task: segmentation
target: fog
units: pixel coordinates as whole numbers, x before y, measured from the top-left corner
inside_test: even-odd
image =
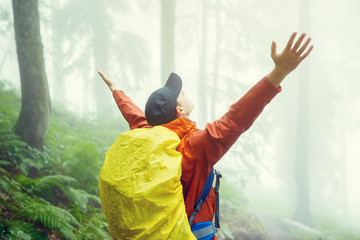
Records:
[[[310,212],[313,220],[320,216],[335,219],[338,223],[360,232],[360,150],[359,146],[360,128],[360,80],[360,28],[359,1],[262,0],[254,1],[219,0],[203,1],[185,0],[176,2],[174,24],[167,22],[166,28],[174,30],[173,41],[161,35],[161,5],[165,1],[129,1],[39,0],[41,31],[44,50],[47,76],[53,106],[60,104],[84,117],[93,118],[104,116],[123,121],[111,94],[96,72],[96,67],[103,69],[140,108],[144,109],[147,97],[165,82],[161,72],[175,72],[181,76],[185,93],[196,106],[190,118],[201,128],[222,116],[235,101],[273,69],[274,65],[270,55],[271,42],[276,41],[279,50],[283,50],[292,32],[305,33],[312,38],[313,51],[281,84],[282,90],[265,109],[249,130],[243,134],[232,148],[216,166],[222,173],[224,181],[231,186],[234,193],[242,191],[247,199],[249,209],[261,217],[271,213],[291,218],[296,208],[298,191],[294,176],[298,167],[297,162],[306,162],[309,185]],[[0,79],[8,81],[8,85],[20,89],[20,81],[15,44],[11,1],[0,0]],[[161,62],[163,45],[173,50],[173,65]],[[168,58],[172,51],[168,50],[164,56]]]

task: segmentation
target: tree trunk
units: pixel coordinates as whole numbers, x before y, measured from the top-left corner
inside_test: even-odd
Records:
[[[219,74],[220,54],[220,36],[221,38],[220,29],[220,20],[219,16],[220,8],[220,0],[216,0],[215,19],[215,48],[214,65],[213,82],[212,86],[211,103],[210,109],[211,113],[211,119],[215,119],[216,104],[217,100],[217,95],[218,91],[217,90]]]
[[[64,76],[65,76],[64,69],[64,55],[62,47],[63,37],[64,32],[56,30],[59,29],[59,24],[64,24],[60,16],[62,11],[57,7],[52,8],[52,9],[52,27],[54,30],[51,38],[53,47],[52,48],[53,53],[52,57],[53,69],[53,99],[64,104],[66,103],[66,84]]]
[[[293,219],[308,226],[313,226],[310,211],[310,196],[309,173],[308,143],[309,139],[308,135],[309,129],[309,117],[310,113],[309,109],[310,75],[310,64],[306,61],[303,62],[299,76],[299,81],[298,116],[297,139],[297,147],[295,167],[295,179],[297,187],[297,202],[295,211],[293,217]],[[309,33],[310,4],[309,0],[300,0],[300,27]]]
[[[31,146],[42,150],[47,133],[50,110],[50,101],[48,85],[45,69],[42,40],[41,39],[39,18],[38,5],[37,0],[13,0],[13,9],[15,33],[18,59],[21,81],[22,105],[20,115],[15,127],[15,132],[25,141]]]
[[[13,41],[11,39],[6,50],[0,62],[0,74],[3,67],[5,64],[8,54],[9,55],[11,48],[12,50],[12,45]]]
[[[161,3],[161,84],[165,84],[166,81],[171,72],[174,71],[175,61],[175,4],[175,0],[162,0]]]
[[[345,220],[348,215],[349,217],[348,200],[348,196],[347,165],[348,160],[347,147],[347,138],[346,133],[348,119],[347,116],[347,103],[349,102],[347,98],[346,97],[346,89],[344,84],[342,84],[342,98],[343,104],[342,102],[343,107],[341,108],[340,109],[340,113],[341,125],[342,129],[340,131],[340,140],[341,138],[340,149],[342,158],[341,163],[341,169],[339,169],[341,174],[341,179],[342,199],[342,213]],[[340,52],[340,59],[345,59],[342,54],[342,52]]]
[[[99,67],[105,71],[108,71],[109,48],[110,40],[109,35],[106,24],[107,20],[106,10],[104,1],[93,0],[91,1],[92,13],[92,20],[93,42],[93,50],[94,62],[95,66],[93,68],[94,75],[93,84],[93,90],[96,109],[97,112],[100,113],[105,110],[109,106],[104,106],[104,99],[108,98],[109,94],[108,89],[104,87],[104,83],[99,80],[99,76],[94,72],[96,72],[95,67]]]
[[[201,29],[200,50],[199,61],[198,82],[198,86],[199,108],[199,122],[204,125],[207,121],[207,86],[208,88],[207,81],[207,61],[206,63],[207,55],[207,21],[208,9],[207,4],[208,4],[206,0],[201,0]]]

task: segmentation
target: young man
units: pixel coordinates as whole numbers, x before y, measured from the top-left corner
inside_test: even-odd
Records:
[[[177,75],[172,73],[164,87],[159,89],[152,93],[146,104],[145,115],[124,92],[120,91],[112,81],[98,68],[98,72],[110,89],[120,110],[132,129],[139,128],[150,128],[156,125],[161,125],[175,132],[181,140],[177,149],[182,155],[182,175],[181,179],[186,210],[188,219],[194,210],[194,203],[200,195],[204,184],[211,169],[229,149],[243,132],[249,128],[265,107],[281,90],[280,84],[288,74],[298,67],[301,61],[307,57],[312,50],[313,46],[308,47],[311,39],[309,38],[303,43],[306,34],[302,34],[294,44],[296,33],[293,33],[282,53],[277,53],[275,41],[271,44],[271,56],[275,64],[274,69],[253,87],[240,99],[229,107],[229,111],[219,119],[206,125],[205,129],[197,129],[196,124],[188,119],[194,106],[181,90],[182,86],[181,78]],[[212,189],[194,220],[193,223],[213,220],[215,209],[215,195]]]

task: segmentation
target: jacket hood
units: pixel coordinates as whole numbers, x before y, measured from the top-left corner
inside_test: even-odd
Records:
[[[193,131],[197,129],[196,127],[196,123],[186,118],[182,117],[180,118],[178,118],[166,124],[160,125],[167,128],[172,131],[176,133],[181,140],[187,133],[188,133]]]

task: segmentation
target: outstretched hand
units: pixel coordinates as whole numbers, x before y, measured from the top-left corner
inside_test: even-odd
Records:
[[[294,43],[295,38],[297,34],[295,31],[291,36],[286,46],[281,53],[277,53],[277,47],[275,41],[272,42],[271,51],[271,56],[275,64],[275,68],[268,76],[270,82],[272,82],[275,87],[278,87],[284,78],[291,72],[298,67],[299,64],[309,55],[313,48],[313,44],[308,48],[311,38],[307,38],[307,40],[303,43],[302,43],[306,35],[305,33],[301,34],[298,40]]]
[[[297,34],[295,31],[291,36],[285,48],[279,55],[276,51],[277,47],[274,41],[272,43],[271,52],[271,56],[276,66],[285,73],[289,73],[295,69],[300,63],[304,59],[309,55],[313,48],[311,45],[308,49],[307,48],[312,38],[308,38],[302,45],[302,42],[307,34],[304,33],[301,35],[294,45],[293,44],[295,38]],[[306,49],[308,50],[305,52]]]
[[[105,74],[107,73],[104,73],[101,69],[97,67],[96,69],[98,73],[110,89],[112,91],[116,90],[117,88],[116,84]]]

